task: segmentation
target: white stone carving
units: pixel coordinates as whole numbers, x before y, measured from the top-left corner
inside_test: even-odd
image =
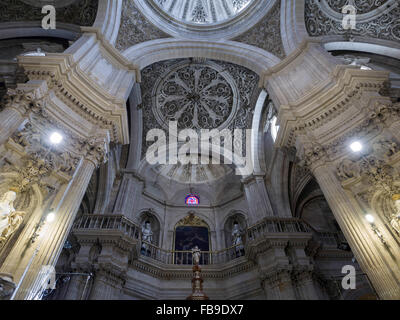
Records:
[[[0,247],[4,246],[5,243],[10,236],[15,232],[22,222],[25,212],[16,211],[13,204],[16,198],[16,192],[12,191],[7,191],[3,196],[0,202]]]
[[[394,201],[396,210],[396,213],[392,215],[390,223],[393,228],[397,233],[400,237],[400,199],[398,199]]]

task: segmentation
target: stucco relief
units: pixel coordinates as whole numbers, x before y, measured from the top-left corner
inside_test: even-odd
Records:
[[[258,47],[267,51],[273,54],[282,59],[286,57],[284,50],[281,36],[280,25],[280,1],[277,2],[269,13],[258,24],[248,31],[233,40],[240,42],[250,45]]]
[[[134,0],[124,0],[122,8],[121,21],[121,25],[119,30],[118,37],[116,43],[116,48],[122,51],[136,44],[146,41],[170,37],[169,35],[161,30],[157,28],[147,20],[143,14],[139,11],[133,1]]]
[[[146,136],[148,131],[153,128],[168,129],[168,121],[178,120],[178,129],[191,128],[196,130],[203,129],[220,129],[224,128],[233,129],[243,129],[250,128],[254,110],[253,108],[258,90],[258,76],[247,68],[224,62],[189,59],[160,62],[145,68],[142,72],[143,145],[142,152],[143,157],[151,142],[146,142]]]
[[[61,22],[74,24],[82,26],[93,26],[96,17],[98,5],[98,0],[77,0],[73,2],[69,1],[64,1],[63,5],[56,5],[56,12],[57,22]],[[0,0],[0,8],[7,8],[7,10],[0,10],[0,22],[31,21],[36,21],[41,22],[44,16],[41,12],[41,6],[33,5],[33,1],[24,1],[25,5],[21,0]]]
[[[355,36],[359,36],[396,41],[400,41],[400,24],[399,20],[400,12],[400,7],[394,5],[390,11],[378,12],[369,19],[358,20],[356,24],[356,29],[348,30],[343,29],[341,20],[331,14],[319,1],[313,0],[306,0],[305,5],[305,21],[308,34],[312,37],[330,35]],[[383,5],[388,1],[359,0],[354,2],[359,14],[368,13]],[[331,8],[337,11],[346,0],[329,0],[328,3]]]

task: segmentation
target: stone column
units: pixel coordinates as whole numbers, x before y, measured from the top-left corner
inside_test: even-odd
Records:
[[[18,128],[23,122],[24,120],[23,114],[22,114],[14,108],[6,108],[1,112],[0,113],[0,145],[4,144],[8,139]]]
[[[73,222],[89,183],[95,167],[95,163],[87,159],[83,159],[72,180],[69,184],[66,190],[62,190],[63,194],[59,203],[55,210],[56,216],[55,220],[51,223],[46,223],[42,234],[34,245],[35,246],[39,245],[39,241],[41,242],[39,251],[32,264],[15,297],[17,300],[29,298],[32,293],[38,289],[32,287],[39,272],[41,267],[45,265],[50,265],[55,266],[56,262],[72,226]],[[18,264],[20,259],[14,259],[16,255],[20,254],[22,248],[14,248],[13,252],[8,256],[1,269],[1,273],[12,274],[15,282],[18,283],[27,265],[28,264]]]
[[[313,278],[313,272],[310,270],[301,270],[294,272],[294,277],[297,289],[299,293],[300,297],[300,299],[307,300],[319,300],[319,297],[316,290]]]
[[[143,187],[143,183],[133,174],[126,172],[123,177],[113,212],[115,214],[123,214],[129,218],[133,218],[131,214],[134,210],[138,197],[141,192]]]
[[[319,184],[334,214],[336,219],[363,271],[366,272],[376,291],[381,299],[400,299],[400,270],[398,262],[394,258],[388,251],[388,248],[384,245],[373,231],[364,217],[365,214],[359,206],[356,200],[350,191],[344,190],[341,184],[336,176],[332,167],[325,165],[314,168],[313,173]]]
[[[120,298],[123,284],[124,280],[118,274],[114,274],[112,270],[103,269],[98,271],[97,271],[94,279],[93,286],[88,299],[91,300],[116,300]]]
[[[43,102],[41,101],[47,91],[47,82],[38,80],[39,81],[32,80],[25,84],[18,84],[18,88],[14,90],[9,89],[5,103],[5,108],[0,113],[0,145],[3,145],[8,139],[25,121],[28,111],[35,109],[40,110],[43,106]]]
[[[291,271],[283,269],[275,269],[265,275],[262,284],[263,287],[268,300],[295,300],[296,298],[295,292],[292,284],[291,277]]]
[[[86,282],[88,277],[83,275],[71,275],[71,279],[69,281],[68,287],[63,298],[65,300],[84,300],[85,298],[83,295]],[[87,295],[90,284],[91,283],[88,283],[85,295]]]
[[[250,176],[243,180],[243,183],[246,197],[249,208],[250,214],[249,216],[250,224],[254,224],[268,216],[274,216],[273,211],[268,194],[266,188],[264,178],[261,176]]]

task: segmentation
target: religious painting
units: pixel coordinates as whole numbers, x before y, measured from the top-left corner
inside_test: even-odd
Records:
[[[202,251],[209,251],[209,233],[208,228],[199,226],[180,226],[176,228],[175,235],[175,251],[183,251],[183,252],[178,252],[175,255],[175,264],[192,264],[192,254],[189,252],[184,252],[184,251],[191,251],[196,245]],[[207,264],[208,260],[208,255],[202,253],[200,260],[200,264]]]
[[[208,228],[204,227],[188,226],[181,226],[176,228],[175,241],[175,250],[183,251],[187,251],[192,249],[197,245],[201,251],[209,251]]]

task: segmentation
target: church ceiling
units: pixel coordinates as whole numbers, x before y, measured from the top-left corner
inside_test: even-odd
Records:
[[[189,128],[196,130],[203,129],[215,129],[232,128],[243,129],[250,128],[254,110],[255,100],[259,91],[258,86],[258,75],[246,68],[225,62],[193,59],[180,59],[182,60],[166,61],[156,63],[142,70],[142,101],[143,123],[143,155],[151,143],[146,144],[145,139],[148,130],[155,128],[167,130],[169,121],[178,121],[178,130]]]
[[[98,0],[69,0],[65,1],[55,1],[57,21],[58,22],[73,24],[81,26],[93,26],[96,17],[98,5]],[[40,1],[22,0],[0,0],[0,18],[0,22],[33,21],[38,21],[40,24],[44,16],[41,12],[42,8],[42,3],[37,4]],[[3,9],[7,7],[7,11]]]
[[[267,15],[266,17],[262,19],[259,23],[248,31],[233,40],[240,42],[250,45],[258,47],[267,51],[275,55],[280,58],[285,58],[285,54],[282,41],[280,27],[280,10],[281,8],[280,1],[277,1],[275,5]]]
[[[242,129],[251,128],[255,102],[259,92],[258,85],[259,78],[255,73],[245,68],[230,63],[200,59],[181,59],[156,63],[142,70],[142,107],[143,123],[142,146],[142,157],[144,157],[147,149],[153,142],[146,142],[147,132],[151,129],[161,129],[168,133],[169,121],[177,121],[179,130],[190,128],[198,132],[202,129]],[[176,181],[183,182],[204,182],[217,179],[232,172],[231,168],[221,165],[164,165],[155,167],[156,172]]]
[[[383,5],[389,1],[387,0],[358,0],[354,1],[354,3],[355,8],[356,6],[357,12],[358,14],[362,14],[367,13]],[[341,9],[346,5],[349,4],[349,0],[326,0],[326,1],[330,8],[337,12],[341,13]]]
[[[169,35],[159,29],[149,22],[145,16],[139,11],[134,2],[134,0],[124,0],[122,8],[120,29],[116,43],[116,48],[122,51],[134,45],[147,41],[164,38],[170,37]]]
[[[176,19],[184,22],[202,24],[210,24],[224,21],[233,18],[247,7],[253,0],[178,0],[150,0],[148,1],[160,7],[167,14]]]
[[[130,47],[143,42],[171,37],[176,33],[183,37],[198,39],[218,39],[225,38],[240,42],[257,47],[272,53],[281,58],[285,57],[280,29],[280,1],[264,0],[214,0],[210,1],[200,0],[124,0],[121,18],[121,24],[115,48],[122,51]],[[240,19],[241,15],[250,10],[250,13],[246,14],[246,18]],[[262,10],[257,10],[261,6]]]
[[[356,28],[352,30],[345,30],[342,26],[342,18],[341,9],[349,0],[323,0],[319,1],[313,0],[305,0],[305,21],[308,34],[313,37],[331,35],[340,35],[348,37],[355,36],[359,36],[396,41],[400,41],[400,7],[395,5],[396,3],[390,0],[355,0],[354,4],[359,15],[366,14],[358,17]],[[384,4],[386,10],[375,10]]]
[[[175,165],[171,164],[167,165],[159,165],[153,168],[157,175],[161,175],[166,178],[181,183],[193,183],[191,184],[206,183],[213,182],[233,173],[233,170],[229,167],[225,165],[208,164],[206,165],[194,165],[190,163],[185,165],[179,163]]]

